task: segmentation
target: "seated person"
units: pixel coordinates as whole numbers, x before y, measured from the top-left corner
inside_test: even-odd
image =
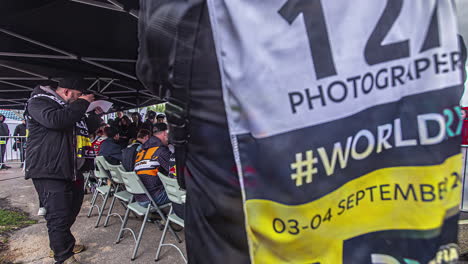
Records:
[[[177,178],[176,169],[175,155],[173,152],[170,159],[170,165],[169,174],[168,176],[172,178]],[[173,207],[173,211],[176,215],[182,219],[184,219],[184,211],[185,209],[184,204],[177,204],[173,203],[172,205]]]
[[[105,127],[108,125],[106,124],[104,122],[96,132],[95,136],[91,143],[95,153],[99,153],[102,142],[107,139],[107,137],[104,133]]]
[[[114,127],[107,127],[104,129],[104,133],[107,137],[107,139],[102,142],[99,153],[98,154],[99,156],[103,156],[106,160],[108,162],[113,165],[119,165],[122,160],[122,148],[118,143],[119,139],[119,135],[118,130]]]
[[[125,169],[125,170],[129,172],[134,170],[135,165],[136,155],[141,149],[141,146],[148,141],[151,135],[150,131],[149,131],[145,129],[142,129],[138,132],[136,142],[130,145],[126,148],[122,150],[122,165]]]
[[[147,142],[142,145],[141,149],[137,154],[135,165],[135,170],[138,175],[150,194],[158,205],[163,205],[169,203],[170,201],[165,191],[162,183],[158,176],[158,171],[165,175],[168,175],[175,162],[171,152],[168,147],[168,136],[167,125],[164,123],[155,123],[153,130],[153,135]],[[147,206],[149,203],[149,198],[145,195],[135,195],[136,200],[143,206]],[[178,214],[179,217],[184,216]]]

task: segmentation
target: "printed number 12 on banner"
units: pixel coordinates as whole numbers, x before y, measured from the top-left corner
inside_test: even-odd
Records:
[[[322,0],[288,0],[278,12],[291,25],[302,13],[307,33],[310,50],[315,67],[317,79],[320,79],[332,76],[337,75],[333,54],[322,4]],[[368,40],[364,50],[364,57],[367,64],[372,65],[410,57],[410,40],[405,40],[395,43],[384,45],[382,43],[397,20],[403,8],[404,0],[388,0],[385,8],[377,24],[374,28]],[[425,39],[420,49],[420,53],[433,48],[440,47],[438,17],[438,2],[437,0],[432,15]]]

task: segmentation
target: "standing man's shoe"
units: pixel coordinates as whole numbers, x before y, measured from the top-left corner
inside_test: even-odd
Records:
[[[75,257],[76,256],[71,256],[71,257],[64,261],[63,264],[79,264],[81,263],[77,261]]]
[[[76,254],[80,253],[86,250],[86,247],[83,245],[79,244],[75,244],[74,248],[73,249],[73,253]],[[51,250],[50,249],[49,257],[52,258],[54,257],[54,252]]]

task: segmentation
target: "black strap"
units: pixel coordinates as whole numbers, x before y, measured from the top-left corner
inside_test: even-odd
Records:
[[[196,51],[195,46],[200,24],[201,13],[203,9],[203,1],[195,0],[187,4],[191,5],[187,10],[177,27],[177,36],[175,40],[175,53],[174,60],[170,81],[172,85],[171,93],[166,106],[166,114],[169,125],[171,143],[174,145],[175,151],[177,179],[180,187],[185,190],[185,165],[187,148],[187,144],[190,136],[188,131],[189,121],[189,109],[190,93],[189,93],[192,69],[192,61]]]

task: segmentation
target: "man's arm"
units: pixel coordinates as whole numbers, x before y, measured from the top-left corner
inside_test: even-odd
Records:
[[[170,164],[171,164],[170,161],[171,153],[168,147],[164,146],[161,146],[159,150],[156,159],[159,163],[158,169],[162,174],[167,175],[169,174]]]
[[[40,98],[35,98],[30,101],[28,105],[28,112],[34,120],[47,128],[59,130],[72,127],[75,123],[81,120],[85,113],[90,103],[86,100],[82,99],[78,99],[64,108],[59,108],[55,107],[53,103],[49,102],[48,99]]]

